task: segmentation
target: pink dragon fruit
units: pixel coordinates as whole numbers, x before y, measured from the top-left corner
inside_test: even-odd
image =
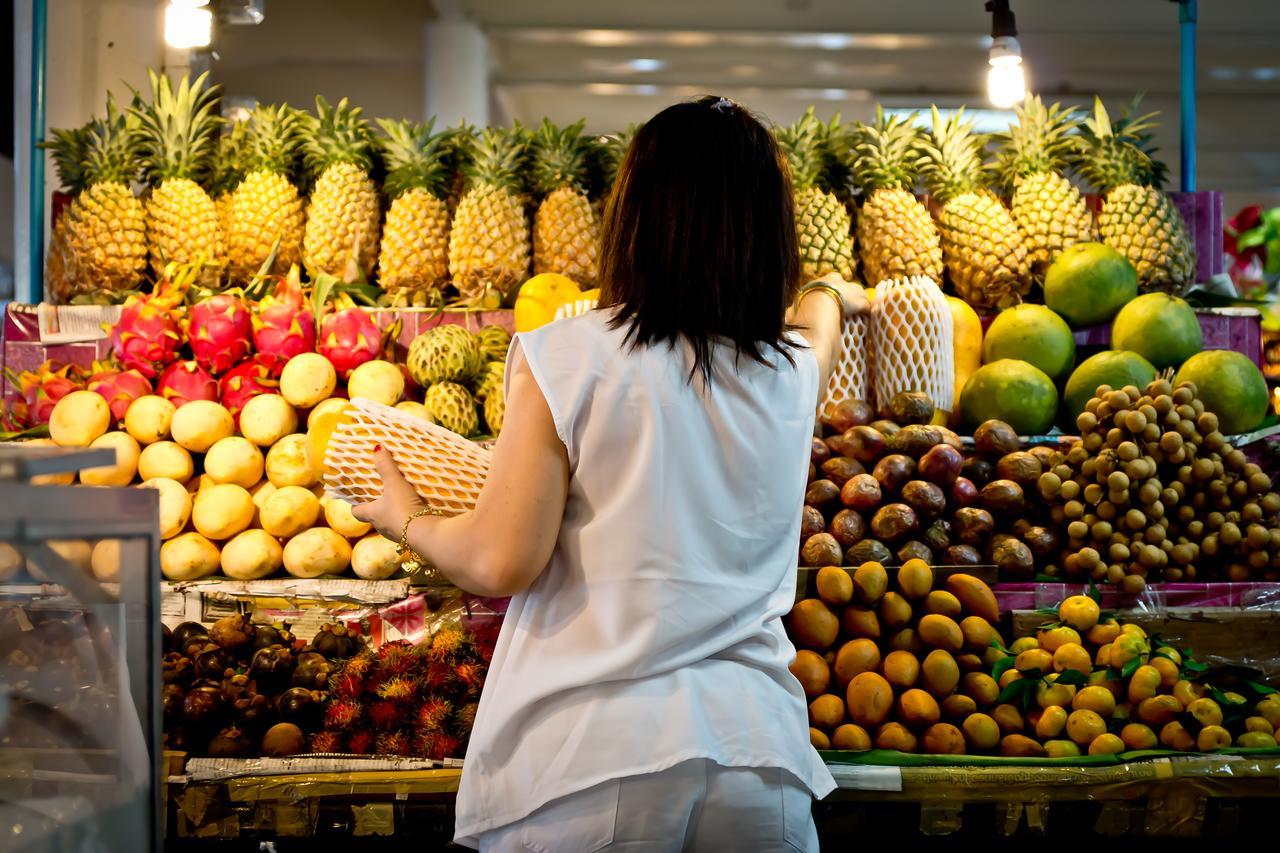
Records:
[[[219,380],[221,400],[222,404],[237,420],[241,410],[250,399],[261,394],[272,392],[278,385],[266,366],[255,360],[245,360],[225,373]]]
[[[98,393],[108,402],[113,419],[117,421],[122,420],[133,401],[142,396],[151,394],[153,390],[151,382],[136,369],[122,370],[116,363],[95,361],[87,386],[88,390]]]
[[[203,300],[190,308],[188,319],[187,332],[194,359],[201,367],[215,375],[222,374],[248,356],[251,350],[252,333],[251,314],[242,300],[228,293],[221,293]]]
[[[298,354],[315,351],[316,333],[314,314],[304,301],[298,268],[295,264],[286,277],[281,278],[275,294],[267,296],[257,304],[257,309],[252,318],[254,347],[257,353],[256,358],[267,367],[272,376],[279,376],[288,360]]]
[[[182,342],[181,319],[181,305],[185,288],[165,280],[158,284],[154,293],[132,295],[125,301],[118,322],[110,328],[110,341],[116,357],[126,369],[136,370],[146,379],[154,379],[160,371],[179,357],[178,350]]]
[[[352,304],[322,317],[316,351],[328,358],[341,378],[345,380],[355,368],[366,362],[378,358],[382,350],[382,334],[370,314]]]
[[[34,371],[25,371],[14,378],[10,373],[10,383],[20,390],[26,409],[25,422],[27,426],[36,426],[48,423],[54,407],[66,394],[85,388],[85,375],[73,365],[59,365],[52,361],[46,361]]]
[[[174,362],[165,369],[158,379],[156,385],[156,392],[178,407],[195,400],[204,400],[217,402],[219,398],[218,382],[195,361],[187,360]]]

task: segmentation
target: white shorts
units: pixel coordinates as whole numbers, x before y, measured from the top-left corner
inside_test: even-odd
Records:
[[[740,853],[816,853],[819,849],[810,793],[790,772],[775,768],[727,768],[705,759],[692,759],[661,772],[612,780],[548,803],[520,821],[483,833],[479,839],[481,853],[592,853],[603,850],[624,850],[645,853],[733,851]]]

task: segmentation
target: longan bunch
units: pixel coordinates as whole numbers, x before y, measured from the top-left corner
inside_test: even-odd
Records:
[[[1072,444],[1063,462],[1041,475],[1038,485],[1042,496],[1051,503],[1051,518],[1067,532],[1061,567],[1067,575],[1120,584],[1128,592],[1141,592],[1150,577],[1170,581],[1189,580],[1222,569],[1229,580],[1242,581],[1258,575],[1267,580],[1280,579],[1280,495],[1271,491],[1271,479],[1239,449],[1230,447],[1214,413],[1206,411],[1193,383],[1183,382],[1175,388],[1163,377],[1145,388],[1101,386],[1076,421],[1081,437]]]

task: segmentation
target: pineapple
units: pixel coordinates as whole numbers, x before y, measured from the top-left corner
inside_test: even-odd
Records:
[[[209,183],[209,190],[214,199],[217,212],[223,248],[228,251],[232,227],[234,191],[244,177],[243,150],[246,128],[245,122],[237,121],[232,124],[229,130],[219,136],[213,160],[212,173]]]
[[[509,130],[487,129],[475,142],[466,171],[468,186],[455,211],[449,246],[449,268],[453,282],[464,302],[472,305],[495,307],[527,277],[530,254],[530,230],[521,194],[523,190],[519,176],[527,146],[523,129],[516,127]]]
[[[533,141],[533,182],[535,190],[545,196],[535,213],[533,229],[533,269],[535,274],[558,273],[566,276],[585,289],[595,286],[600,239],[600,218],[586,193],[587,171],[591,142],[582,134],[583,120],[559,130],[545,118]]]
[[[944,121],[935,106],[932,110],[932,134],[922,145],[921,176],[927,188],[941,206],[938,221],[944,260],[954,286],[963,300],[979,310],[1001,309],[1015,304],[1029,291],[1031,282],[1024,238],[1009,209],[987,188],[989,170],[982,160],[986,138],[973,132],[973,120],[964,120],[963,107]]]
[[[1193,282],[1196,266],[1195,253],[1184,222],[1170,199],[1159,189],[1165,174],[1164,165],[1152,159],[1150,143],[1155,113],[1139,116],[1128,115],[1112,124],[1101,100],[1097,98],[1093,117],[1085,122],[1082,131],[1084,143],[1078,157],[1077,167],[1082,176],[1105,195],[1097,221],[1103,241],[1123,254],[1136,267],[1140,289],[1182,293]]]
[[[70,221],[66,209],[54,222],[46,254],[44,280],[49,299],[56,304],[66,304],[79,293],[81,285],[76,268],[76,261],[69,244]],[[42,143],[41,147],[51,152],[62,190],[73,198],[81,193],[85,186],[85,161],[92,123],[73,129],[51,129],[51,141]]]
[[[593,149],[594,168],[598,173],[603,196],[607,196],[612,190],[631,143],[640,125],[632,124],[624,130],[604,137],[601,143]]]
[[[207,71],[191,82],[185,74],[175,89],[168,78],[148,70],[153,102],[147,106],[136,104],[130,109],[138,122],[137,137],[144,173],[153,188],[146,205],[146,220],[152,270],[159,276],[168,263],[186,264],[201,259],[215,264],[223,255],[216,205],[200,183],[209,177],[220,119],[217,114],[218,98],[216,87],[206,87]]]
[[[242,159],[245,174],[232,196],[231,227],[228,248],[232,277],[242,281],[252,278],[267,260],[278,238],[279,242],[272,272],[282,275],[301,261],[304,231],[303,201],[292,179],[298,153],[300,124],[299,113],[286,105],[256,107],[249,120]]]
[[[997,157],[997,167],[1005,187],[1012,191],[1010,207],[1014,218],[1024,233],[1032,272],[1039,280],[1059,253],[1077,243],[1096,240],[1092,215],[1082,194],[1062,173],[1080,138],[1074,133],[1080,124],[1073,116],[1075,107],[1064,108],[1055,103],[1046,108],[1038,96],[1028,95],[1023,105],[1016,108],[1017,122],[1001,137],[1004,143]]]
[[[360,117],[360,108],[350,108],[345,98],[332,107],[323,97],[317,96],[315,117],[308,115],[306,121],[305,160],[309,171],[317,178],[307,207],[303,249],[305,267],[313,280],[319,273],[328,273],[349,282],[371,274],[378,248],[380,225],[380,200],[377,186],[370,177],[374,162],[374,140],[367,122]]]
[[[797,123],[776,131],[777,141],[786,156],[791,172],[797,234],[804,278],[812,280],[834,270],[846,279],[852,279],[855,268],[853,249],[852,223],[847,207],[835,194],[819,184],[829,164],[825,148],[828,144],[829,128],[814,116],[811,107]]]
[[[918,146],[920,135],[914,124],[915,117],[887,117],[878,105],[875,120],[871,126],[860,123],[851,135],[851,165],[855,182],[861,189],[865,198],[858,217],[857,236],[866,283],[873,286],[885,280],[924,276],[936,282],[943,281],[943,259],[938,232],[926,206],[914,196],[913,190],[919,166]]]
[[[379,120],[387,136],[383,151],[388,171],[384,186],[391,200],[382,237],[379,259],[379,278],[381,286],[389,292],[402,292],[410,304],[435,302],[441,287],[448,277],[448,246],[450,215],[445,197],[448,190],[446,183],[450,176],[445,158],[446,134],[433,134],[433,120],[421,124],[408,121]]]

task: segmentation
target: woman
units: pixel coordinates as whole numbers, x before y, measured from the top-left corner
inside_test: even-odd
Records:
[[[662,111],[637,132],[604,215],[600,309],[516,337],[507,362],[507,419],[475,511],[449,519],[433,517],[384,450],[377,457],[384,495],[355,511],[386,536],[411,548],[461,588],[483,596],[512,596],[469,744],[457,805],[456,841],[485,850],[817,850],[810,798],[828,794],[835,782],[807,741],[805,696],[786,668],[795,654],[781,624],[793,601],[799,526],[816,403],[833,365],[843,314],[866,309],[862,290],[835,277],[800,288],[790,181],[772,136],[754,117],[725,99],[706,98]],[[792,302],[792,321],[807,336],[807,344],[786,327]]]

